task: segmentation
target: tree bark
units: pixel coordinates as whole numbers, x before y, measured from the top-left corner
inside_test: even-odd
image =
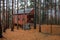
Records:
[[[2,32],[1,21],[1,0],[0,1],[0,38],[2,38]]]

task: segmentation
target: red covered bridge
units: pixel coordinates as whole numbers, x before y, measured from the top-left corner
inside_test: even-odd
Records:
[[[14,24],[17,25],[17,24],[22,25],[28,23],[33,23],[34,13],[34,9],[32,8],[26,8],[24,13],[24,9],[19,10],[18,13],[13,14],[14,16],[13,15]]]

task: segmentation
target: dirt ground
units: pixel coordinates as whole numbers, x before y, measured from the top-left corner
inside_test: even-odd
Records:
[[[14,31],[10,31],[10,29],[7,29],[5,33],[3,33],[4,38],[1,38],[0,40],[60,40],[60,35],[52,35],[46,34],[39,32],[39,28],[37,26],[37,29],[30,28],[32,29],[28,30],[22,30],[20,27],[18,31],[15,27]]]

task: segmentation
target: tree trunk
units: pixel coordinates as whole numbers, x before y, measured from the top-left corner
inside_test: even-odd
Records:
[[[1,21],[1,0],[0,1],[0,38],[2,38],[2,32]]]
[[[0,38],[2,38],[2,32],[1,21],[0,24]]]

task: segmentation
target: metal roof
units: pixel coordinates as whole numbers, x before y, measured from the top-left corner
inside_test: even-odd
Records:
[[[30,13],[33,9],[34,8],[25,8],[25,13]],[[18,9],[18,13],[13,13],[16,14],[24,14],[24,9],[20,9],[19,11]]]

